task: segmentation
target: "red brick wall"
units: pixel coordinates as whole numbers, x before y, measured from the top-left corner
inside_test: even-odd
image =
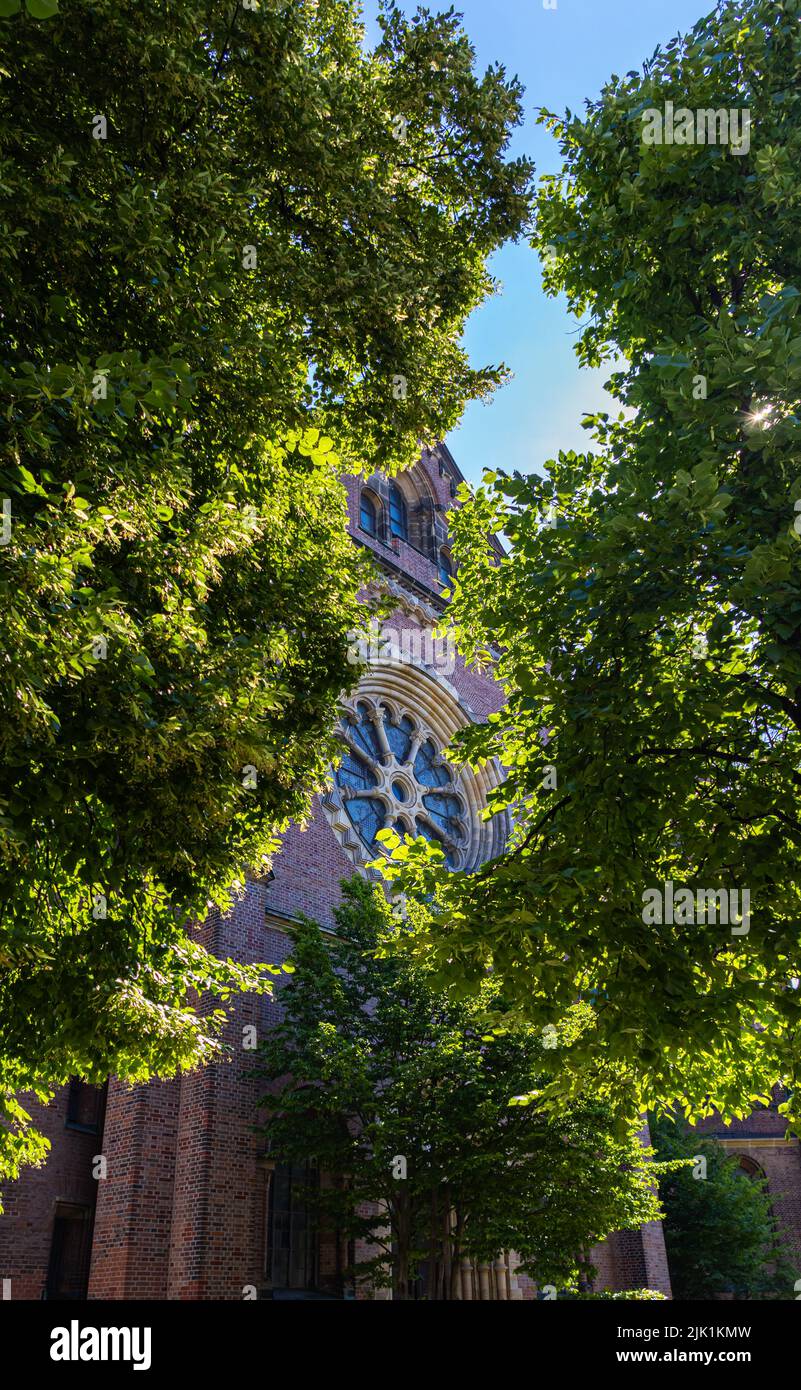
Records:
[[[90,1298],[242,1299],[245,1286],[262,1284],[264,1177],[256,1162],[261,1143],[249,1130],[256,1120],[256,1084],[244,1078],[254,1054],[244,1049],[244,1027],[254,1024],[262,1032],[276,1016],[276,1002],[250,995],[231,1008],[223,1037],[226,1059],[173,1080],[128,1089],[115,1082],[110,1093],[104,1142],[109,1174],[98,1203]],[[202,930],[204,943],[216,953],[249,962],[257,960],[282,961],[290,951],[286,935],[268,927],[265,917],[266,884],[252,881],[245,896],[226,917],[213,913]]]
[[[755,1110],[743,1120],[733,1120],[729,1125],[722,1125],[719,1115],[715,1114],[699,1122],[695,1127],[695,1132],[705,1136],[719,1137],[726,1139],[744,1137],[782,1139],[786,1133],[787,1123],[783,1116],[779,1115],[775,1107],[778,1097],[775,1097],[773,1108],[765,1106]]]
[[[228,1059],[182,1077],[168,1296],[174,1299],[241,1300],[245,1287],[261,1283],[260,1246],[263,1227],[264,1178],[257,1168],[258,1140],[250,1131],[256,1120],[257,1085],[243,1076],[255,1054],[243,1048],[245,1026],[263,1027],[264,1003],[256,995],[238,999],[237,1007],[230,1012],[224,1035]],[[265,918],[264,886],[259,882],[251,884],[244,899],[224,918],[215,913],[204,928],[204,944],[216,954],[250,962],[283,956],[282,944],[269,939]]]
[[[113,1079],[110,1083],[103,1140],[108,1176],[99,1189],[88,1295],[90,1299],[166,1298],[166,1264],[171,1238],[171,1215],[176,1155],[177,1116],[181,1082],[177,1079],[129,1087]]]
[[[35,1124],[50,1138],[52,1146],[46,1164],[38,1169],[28,1169],[20,1180],[5,1185],[2,1190],[3,1215],[0,1219],[0,1280],[11,1279],[11,1299],[40,1299],[45,1289],[56,1206],[60,1201],[93,1208],[100,1182],[92,1176],[94,1156],[103,1151],[100,1136],[66,1128],[68,1089],[65,1085],[46,1108],[36,1101],[21,1097]]]
[[[305,915],[330,926],[333,909],[340,899],[339,883],[355,872],[353,864],[339,843],[320,806],[316,802],[313,819],[307,831],[293,825],[284,839],[282,853],[273,862],[274,880],[265,886],[265,907],[277,916],[294,917]]]

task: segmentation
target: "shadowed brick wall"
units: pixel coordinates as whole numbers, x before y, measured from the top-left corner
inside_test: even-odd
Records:
[[[11,1299],[39,1299],[44,1296],[57,1203],[73,1204],[93,1210],[99,1184],[92,1175],[94,1156],[102,1152],[100,1136],[67,1127],[68,1087],[63,1087],[47,1108],[23,1095],[21,1099],[36,1125],[50,1140],[52,1146],[45,1166],[26,1170],[20,1180],[5,1184],[2,1190],[3,1215],[0,1219],[0,1280],[11,1279]]]

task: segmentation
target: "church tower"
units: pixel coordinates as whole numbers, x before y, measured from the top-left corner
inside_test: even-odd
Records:
[[[273,1162],[262,1136],[255,1135],[257,1083],[247,1078],[255,1044],[278,1016],[278,990],[272,999],[244,996],[231,1008],[225,1034],[226,1060],[170,1080],[129,1087],[111,1078],[105,1095],[75,1082],[41,1113],[40,1124],[53,1142],[48,1163],[7,1187],[0,1227],[0,1274],[12,1280],[12,1297],[211,1300],[353,1296],[344,1275],[353,1252],[332,1241],[315,1241],[300,1197],[304,1176]],[[469,670],[447,639],[434,637],[452,572],[447,523],[462,477],[447,447],[439,446],[398,478],[345,478],[353,542],[369,550],[395,611],[353,656],[369,663],[354,689],[344,694],[339,732],[343,756],[306,827],[291,827],[268,875],[248,878],[245,894],[225,917],[213,911],[200,931],[209,950],[245,962],[281,963],[291,952],[291,926],[302,914],[330,926],[342,883],[382,853],[376,834],[386,826],[439,841],[453,869],[471,869],[502,851],[510,827],[504,815],[481,819],[488,794],[503,776],[497,765],[477,772],[451,764],[444,753],[457,730],[501,708],[502,692],[490,674]],[[670,1289],[661,1226],[615,1235],[596,1252],[601,1286]],[[536,1291],[510,1254],[495,1264],[462,1269],[461,1297],[480,1300],[536,1298]]]

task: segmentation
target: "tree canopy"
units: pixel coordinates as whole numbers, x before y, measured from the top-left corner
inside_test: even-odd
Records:
[[[551,1041],[532,1029],[486,1031],[485,1016],[498,991],[488,980],[477,999],[459,1001],[434,987],[429,969],[396,949],[401,927],[380,890],[357,876],[346,885],[333,936],[307,920],[296,928],[291,977],[280,989],[282,1017],[261,1046],[257,1074],[269,1085],[262,1099],[271,1157],[279,1163],[315,1161],[327,1180],[310,1193],[320,1226],[366,1242],[370,1248],[355,1269],[356,1277],[393,1288],[394,1297],[409,1298],[424,1266],[427,1299],[456,1297],[461,1259],[492,1261],[508,1249],[519,1253],[523,1268],[542,1284],[574,1289],[592,1277],[591,1247],[613,1230],[635,1227],[660,1215],[653,1182],[662,1170],[639,1141],[640,1121],[618,1127],[608,1106],[588,1096],[551,1118],[533,1104],[517,1103],[550,1071]],[[412,905],[402,933],[421,922],[426,909]]]
[[[406,19],[390,3],[377,49],[366,52],[357,5],[349,0],[263,0],[253,5],[151,0],[5,0],[0,6],[0,690],[0,1106],[0,1173],[42,1150],[12,1093],[47,1090],[69,1076],[142,1078],[213,1056],[217,1016],[198,1017],[190,991],[267,987],[268,974],[208,956],[188,926],[270,855],[278,829],[303,813],[328,764],[337,695],[355,676],[346,655],[365,572],[348,540],[341,470],[403,467],[454,424],[466,400],[493,390],[503,368],[471,369],[459,341],[466,314],[493,288],[485,258],[526,223],[530,165],[505,155],[522,94],[500,69],[475,74],[472,49],[453,14]]]
[[[541,1027],[556,1023],[580,997],[593,1007],[593,1022],[563,1054],[555,1104],[593,1082],[610,1099],[635,1093],[641,1105],[680,1104],[686,1114],[744,1114],[779,1081],[788,1089],[782,1109],[798,1122],[796,1079],[801,1043],[801,883],[799,879],[801,752],[801,219],[795,171],[801,154],[801,5],[750,0],[724,5],[624,77],[613,77],[581,115],[541,115],[561,143],[563,170],[539,183],[536,239],[549,292],[563,292],[581,322],[576,351],[585,366],[609,362],[620,413],[588,419],[595,443],[583,455],[565,451],[532,476],[493,474],[452,518],[459,572],[451,618],[472,659],[494,660],[509,693],[506,707],[460,740],[465,757],[498,757],[509,774],[493,805],[513,807],[517,827],[509,853],[473,876],[439,876],[440,913],[418,944],[440,963],[443,977],[475,987],[490,966],[516,1016]],[[720,112],[750,138],[733,145],[688,139],[685,113]],[[645,135],[673,103],[675,142],[656,143]],[[512,553],[500,563],[487,547],[486,532],[505,532]],[[403,845],[399,852],[433,891],[421,854]]]

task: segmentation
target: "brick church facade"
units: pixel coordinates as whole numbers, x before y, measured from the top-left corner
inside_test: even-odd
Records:
[[[45,1109],[32,1107],[53,1144],[46,1164],[5,1187],[0,1224],[0,1275],[11,1298],[230,1300],[246,1298],[386,1296],[380,1291],[354,1290],[345,1273],[354,1253],[335,1239],[315,1240],[298,1197],[297,1174],[273,1162],[263,1136],[255,1136],[256,1084],[245,1077],[251,1057],[245,1044],[277,1018],[278,1000],[246,996],[231,1009],[226,1029],[227,1060],[167,1081],[129,1087],[112,1078],[103,1092],[74,1081]],[[458,728],[499,708],[502,693],[489,675],[470,671],[446,643],[431,638],[451,568],[446,519],[461,476],[448,450],[441,446],[396,480],[346,478],[353,540],[373,552],[396,606],[357,689],[343,700],[343,759],[306,829],[291,828],[268,876],[249,879],[245,895],[227,915],[211,914],[203,928],[203,943],[215,954],[278,964],[291,953],[291,924],[301,913],[329,926],[341,883],[377,855],[373,836],[385,824],[438,839],[454,868],[472,868],[501,850],[509,826],[478,816],[500,768],[475,772],[450,766],[441,754]],[[785,1141],[783,1120],[767,1109],[719,1134],[726,1146],[768,1178],[778,1224],[790,1233],[801,1256],[801,1162],[798,1141]],[[640,1230],[615,1234],[595,1251],[599,1288],[647,1287],[671,1293],[662,1229],[656,1222]],[[461,1297],[481,1301],[535,1298],[536,1291],[511,1254],[491,1266],[462,1267]]]

